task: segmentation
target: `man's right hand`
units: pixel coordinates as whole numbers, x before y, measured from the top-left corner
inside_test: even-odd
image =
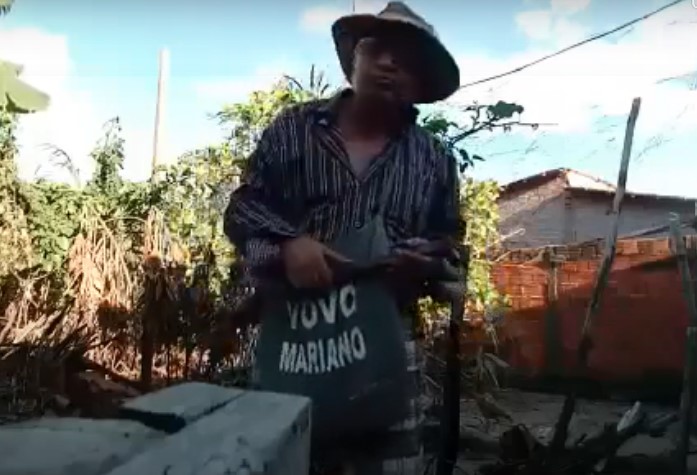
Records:
[[[281,247],[281,251],[287,277],[292,285],[297,288],[326,288],[331,286],[333,282],[333,274],[326,258],[341,262],[349,262],[349,260],[311,237],[301,236],[284,242]]]

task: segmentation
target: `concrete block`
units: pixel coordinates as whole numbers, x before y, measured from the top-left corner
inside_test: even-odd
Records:
[[[309,471],[310,439],[310,399],[303,397],[265,392],[246,391],[217,410],[196,420],[178,432],[167,437],[108,473],[110,475],[180,474],[217,475],[225,473],[246,474],[262,473],[266,475],[307,475]]]
[[[135,454],[148,448],[149,444],[163,438],[165,434],[133,421],[79,419],[75,418],[46,418],[0,427],[0,475],[100,475],[123,463]]]
[[[152,428],[170,433],[177,432],[187,425],[203,416],[211,413],[243,394],[243,390],[196,382],[189,382],[173,386],[129,400],[119,410],[119,417],[138,421]]]

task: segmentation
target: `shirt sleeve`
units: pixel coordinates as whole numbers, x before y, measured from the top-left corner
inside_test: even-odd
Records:
[[[439,152],[438,163],[441,165],[438,182],[434,198],[428,214],[427,225],[427,233],[434,238],[452,238],[460,241],[463,237],[464,228],[460,210],[460,180],[457,161],[451,153]]]
[[[249,158],[240,186],[232,192],[229,203],[224,214],[224,231],[233,244],[244,254],[251,247],[247,244],[251,242],[257,243],[262,242],[276,243],[298,235],[298,229],[287,219],[286,201],[283,197],[283,184],[280,167],[281,158],[284,148],[282,142],[287,129],[282,122],[284,117],[279,117],[264,131],[256,148]]]

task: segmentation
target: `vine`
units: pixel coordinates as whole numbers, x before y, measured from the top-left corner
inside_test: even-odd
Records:
[[[484,160],[481,156],[469,153],[462,144],[464,140],[478,133],[500,129],[507,132],[515,125],[537,126],[520,122],[517,117],[525,111],[523,107],[517,104],[500,101],[494,105],[473,105],[462,108],[470,117],[469,125],[463,125],[447,118],[441,111],[424,117],[421,124],[434,135],[440,144],[455,157],[460,166],[460,171],[463,175],[461,185],[461,216],[465,229],[463,240],[470,250],[470,257],[468,279],[468,312],[477,324],[484,323],[484,317],[488,314],[496,314],[507,305],[507,298],[498,292],[491,279],[491,263],[488,257],[488,250],[499,242],[499,215],[497,201],[499,194],[499,185],[493,180],[478,181],[464,175],[467,169]]]

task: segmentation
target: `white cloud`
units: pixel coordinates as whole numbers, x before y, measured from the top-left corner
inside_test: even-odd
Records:
[[[552,31],[552,12],[549,10],[531,10],[523,12],[516,16],[515,21],[519,28],[530,38],[536,40],[546,40],[550,38]]]
[[[550,41],[557,45],[566,46],[587,36],[587,31],[583,26],[570,20],[570,17],[586,9],[590,4],[590,0],[550,0],[548,7],[543,9],[526,10],[516,15],[515,21],[519,29],[529,38],[536,41]]]
[[[317,5],[319,6],[312,7],[302,12],[300,22],[301,28],[307,32],[318,33],[326,33],[333,22],[339,17],[348,13],[346,10],[343,10],[338,7],[327,5]]]
[[[318,4],[303,11],[300,18],[300,26],[304,31],[312,33],[323,33],[328,34],[334,21],[343,16],[351,13],[351,7],[347,2],[345,7],[340,7],[335,2],[332,4]],[[384,7],[384,2],[379,2],[375,0],[358,0],[354,2],[355,8],[355,13],[376,13]]]
[[[585,45],[522,71],[494,81],[462,90],[454,96],[453,103],[466,103],[476,100],[483,102],[500,99],[523,104],[526,109],[524,115],[526,121],[559,124],[549,132],[568,133],[592,133],[599,118],[603,116],[626,116],[632,97],[641,96],[643,101],[638,130],[649,134],[669,127],[674,133],[695,129],[697,125],[697,91],[672,83],[657,85],[661,79],[692,74],[697,79],[697,11],[687,2],[642,23],[631,33],[614,42],[601,40]],[[549,49],[535,48],[520,54],[501,59],[464,54],[459,57],[463,84],[512,69],[551,52],[555,47]],[[569,25],[580,30],[583,26],[566,19]]]
[[[297,66],[287,60],[280,60],[265,63],[249,75],[229,78],[210,79],[196,83],[194,87],[196,95],[205,101],[209,101],[217,107],[238,101],[245,100],[249,94],[255,91],[268,89],[285,75],[293,75],[297,70]]]
[[[83,177],[90,171],[91,165],[88,155],[100,133],[101,122],[96,118],[92,100],[89,94],[76,88],[72,76],[73,67],[70,56],[68,41],[65,36],[53,34],[34,28],[0,29],[0,58],[20,64],[25,67],[22,79],[50,95],[52,103],[47,111],[21,117],[18,139],[20,150],[18,163],[21,175],[28,178],[33,177],[38,169],[40,175],[63,179],[67,178],[66,172],[53,166],[43,144],[53,144],[66,151],[81,171]]]
[[[586,9],[590,4],[592,0],[550,0],[551,8],[553,12],[564,15],[572,15],[580,12]]]
[[[580,41],[588,37],[588,29],[581,25],[565,17],[560,17],[553,24],[553,33],[552,37],[556,45],[560,45],[561,47],[565,47]]]

